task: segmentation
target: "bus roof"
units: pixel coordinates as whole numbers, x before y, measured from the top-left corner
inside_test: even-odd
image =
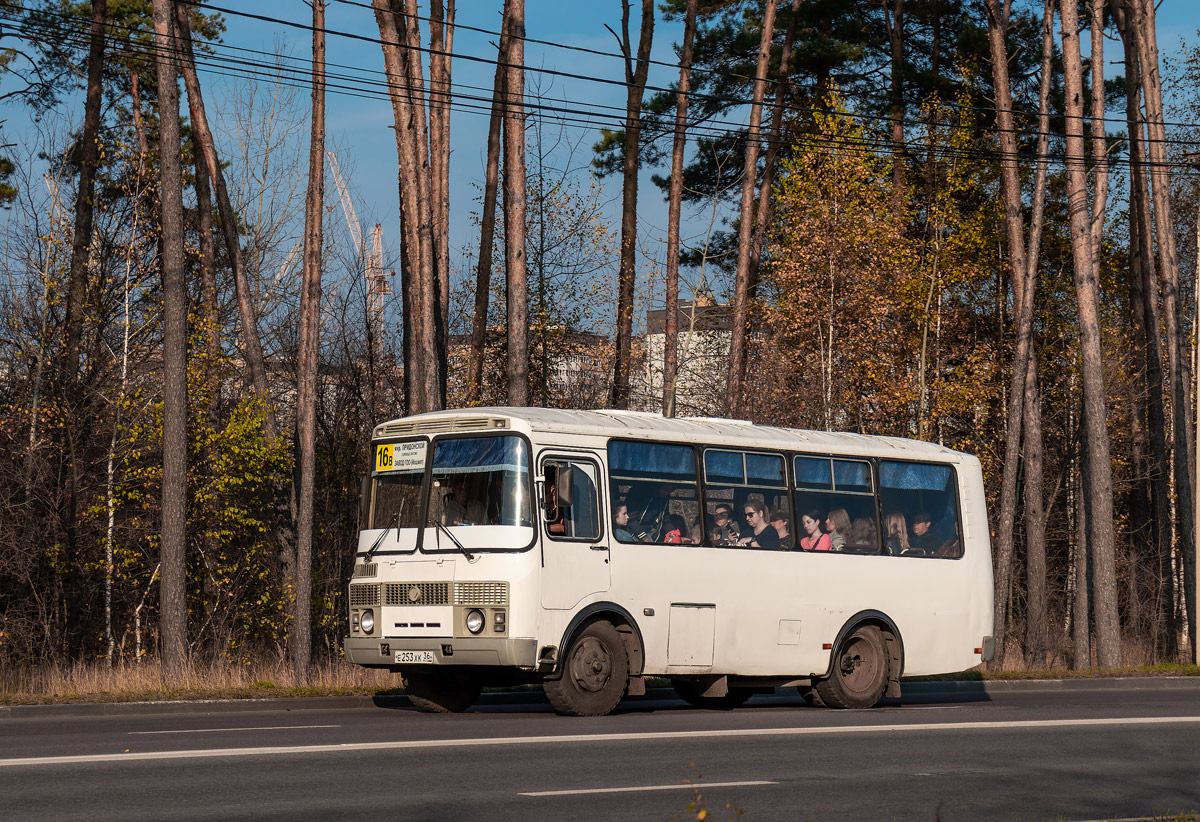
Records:
[[[958,461],[965,457],[972,462],[976,458],[937,444],[903,438],[797,429],[755,424],[741,420],[701,417],[665,418],[660,413],[606,409],[589,411],[525,407],[482,407],[467,409],[430,412],[381,423],[373,430],[376,438],[413,434],[464,433],[507,428],[527,428],[533,432],[707,443],[737,447],[774,448],[819,453],[831,453]]]

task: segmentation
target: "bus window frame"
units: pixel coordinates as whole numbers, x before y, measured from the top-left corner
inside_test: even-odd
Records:
[[[709,486],[704,463],[704,455],[709,451],[722,451],[728,453],[737,453],[743,455],[743,483],[735,486],[712,483],[713,487],[735,487],[763,491],[773,486],[748,485],[746,474],[745,454],[750,453],[780,457],[783,462],[783,480],[782,490],[788,504],[792,537],[795,538],[796,518],[794,499],[794,484],[790,453],[785,450],[774,450],[762,448],[740,448],[736,446],[697,443],[692,446],[698,453],[701,490],[700,507],[704,521],[702,525],[703,541],[700,547],[728,550],[768,551],[780,553],[789,553],[800,550],[797,546],[791,549],[767,549],[740,543],[732,545],[715,545],[710,542],[706,507],[708,499],[707,490]],[[741,519],[735,510],[734,515],[740,527]],[[794,545],[798,546],[799,542],[796,538]]]
[[[889,457],[873,457],[876,489],[876,495],[879,529],[882,536],[882,487],[879,477],[879,462],[888,462],[945,467],[950,470],[953,478],[954,488],[956,538],[960,547],[960,555],[952,557],[941,557],[925,555],[900,556],[905,559],[918,559],[961,560],[966,556],[966,543],[963,532],[963,512],[961,492],[961,485],[957,463],[926,460]]]
[[[605,478],[610,507],[615,510],[612,490],[614,475],[609,457],[609,448],[614,442],[641,445],[662,445],[686,448],[692,452],[693,465],[696,473],[697,506],[703,517],[704,491],[704,469],[700,450],[701,446],[695,443],[689,443],[667,440],[620,437],[614,436],[605,441],[603,451],[605,456],[604,460],[607,475]],[[652,542],[618,542],[614,535],[613,542],[623,545],[671,545],[670,543]],[[686,548],[706,547],[705,541],[698,544],[685,544]],[[621,479],[623,475],[616,475],[616,482]],[[686,484],[679,480],[678,485]],[[656,481],[654,480],[636,480],[640,481]],[[635,478],[623,477],[631,480]]]
[[[441,432],[431,437],[426,462],[421,512],[423,525],[419,525],[415,551],[423,554],[430,555],[461,554],[461,550],[455,546],[439,550],[435,549],[425,550],[424,538],[427,531],[439,527],[429,520],[428,509],[433,479],[432,464],[437,443],[443,440],[508,437],[515,437],[521,440],[526,447],[529,463],[526,475],[526,495],[529,502],[532,535],[528,543],[518,548],[504,548],[471,546],[471,552],[484,553],[516,554],[528,551],[537,544],[539,529],[533,520],[540,519],[533,491],[534,463],[532,441],[524,433],[508,429],[498,429],[493,431],[477,432]],[[523,527],[519,526],[494,526],[499,527]]]
[[[418,498],[418,519],[422,519],[426,509],[427,489],[431,475],[430,469],[432,457],[431,438],[427,435],[411,435],[411,436],[371,441],[371,469],[368,475],[370,482],[370,497],[368,505],[372,527],[359,529],[360,531],[377,530],[388,527],[386,524],[377,528],[373,523],[377,488],[376,478],[394,473],[388,471],[378,472],[374,466],[378,445],[394,445],[400,443],[424,441],[426,445],[425,462],[421,470],[421,485]],[[419,526],[408,526],[418,530],[417,538],[411,550],[376,550],[374,556],[401,555],[413,555],[419,552],[424,529]]]
[[[547,447],[539,454],[537,463],[538,469],[534,482],[535,486],[543,481],[546,462],[556,462],[587,463],[595,469],[597,482],[596,493],[598,535],[594,538],[568,537],[551,533],[548,527],[551,523],[547,521],[540,504],[533,507],[539,511],[538,518],[541,524],[539,531],[547,538],[557,542],[598,544],[602,542],[607,543],[608,535],[605,517],[606,513],[602,498],[608,494],[602,494],[602,488],[607,487],[603,467],[591,452],[573,452],[568,450]]]

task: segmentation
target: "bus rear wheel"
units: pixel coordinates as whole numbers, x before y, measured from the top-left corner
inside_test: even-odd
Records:
[[[545,680],[544,689],[551,703],[559,713],[570,716],[601,716],[610,713],[623,697],[629,682],[629,667],[627,651],[619,633],[610,622],[598,621],[586,626],[573,641],[563,661],[560,676]]]
[[[713,710],[731,710],[739,707],[745,703],[754,693],[752,689],[731,687],[725,695],[717,697],[703,695],[704,687],[696,681],[680,679],[672,679],[671,683],[678,696],[690,705],[697,708]]]
[[[837,708],[868,708],[874,706],[882,696],[888,684],[889,668],[889,657],[883,637],[878,627],[867,625],[857,629],[843,641],[835,657],[831,676],[816,682],[814,688],[816,694],[826,706]]]
[[[420,673],[412,672],[403,674],[403,680],[406,693],[413,705],[423,712],[436,713],[456,713],[465,711],[477,700],[482,690],[482,683],[478,678],[468,673],[459,671],[442,671],[438,672]]]

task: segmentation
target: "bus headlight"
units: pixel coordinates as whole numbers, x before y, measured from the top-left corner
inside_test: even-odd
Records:
[[[368,634],[373,633],[374,625],[374,617],[373,610],[367,609],[362,612],[360,619],[360,626],[363,633]]]
[[[467,630],[472,634],[480,634],[483,630],[485,626],[485,617],[482,611],[477,609],[473,609],[466,614],[465,623]]]

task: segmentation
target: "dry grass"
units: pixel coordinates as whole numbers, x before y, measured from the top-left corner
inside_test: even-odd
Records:
[[[306,680],[298,681],[286,661],[276,659],[240,664],[221,661],[208,663],[192,662],[181,672],[168,672],[154,660],[146,660],[138,664],[125,662],[110,667],[103,661],[64,665],[50,664],[19,669],[0,668],[0,705],[81,702],[120,702],[195,699],[232,699],[374,694],[396,688],[401,684],[398,677],[386,671],[367,670],[338,659],[313,664]]]

